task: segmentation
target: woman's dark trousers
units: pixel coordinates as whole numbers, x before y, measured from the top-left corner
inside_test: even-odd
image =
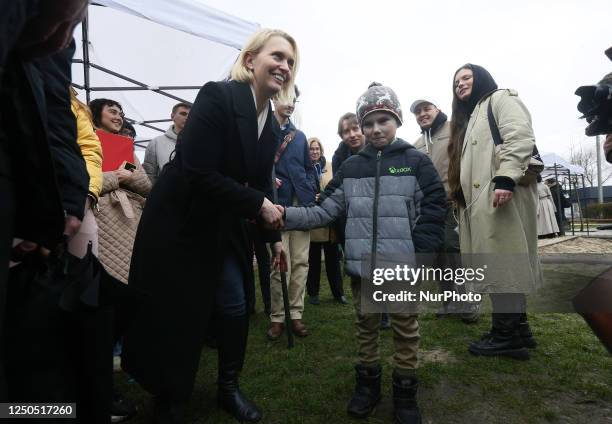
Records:
[[[270,256],[266,244],[261,235],[260,231],[256,225],[250,224],[248,228],[250,236],[253,241],[254,252],[257,262],[258,273],[262,299],[266,313],[270,312],[271,305],[270,296]],[[252,307],[254,310],[255,304],[254,295],[252,301]]]
[[[249,319],[245,289],[245,278],[239,262],[232,254],[225,258],[222,275],[217,287],[216,296],[215,319],[218,355],[218,404],[240,422],[258,422],[261,418],[261,412],[241,393],[238,383],[238,377],[244,363],[247,342]]]
[[[307,292],[309,296],[318,296],[320,288],[321,264],[321,248],[324,252],[326,272],[332,294],[335,299],[339,299],[344,295],[340,265],[338,243],[322,242],[311,242],[309,253],[309,267],[307,279]]]

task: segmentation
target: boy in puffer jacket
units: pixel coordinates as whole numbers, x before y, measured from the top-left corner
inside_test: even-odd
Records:
[[[290,207],[285,209],[285,229],[297,229],[304,230],[328,225],[340,216],[346,216],[346,269],[351,278],[351,284],[357,319],[358,363],[356,367],[356,390],[348,405],[348,414],[362,419],[368,416],[380,399],[382,371],[378,344],[380,321],[380,313],[362,313],[361,308],[361,278],[370,279],[372,275],[364,275],[361,262],[364,255],[371,255],[375,268],[377,255],[397,255],[408,256],[414,253],[432,253],[439,250],[443,242],[446,194],[438,174],[429,158],[404,140],[396,138],[396,130],[402,123],[402,111],[396,94],[389,88],[374,82],[357,101],[357,116],[367,141],[365,149],[344,162],[326,189],[318,205],[309,207]],[[416,316],[404,313],[390,313],[395,345],[393,380],[393,398],[396,424],[416,424],[422,422],[416,402],[417,380],[416,374],[418,345],[420,336]]]

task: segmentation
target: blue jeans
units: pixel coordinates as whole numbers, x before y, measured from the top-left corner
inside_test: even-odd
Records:
[[[217,284],[216,294],[215,311],[218,315],[232,316],[237,317],[246,315],[246,296],[244,288],[244,276],[242,270],[238,261],[234,255],[230,254],[224,258],[223,268],[220,279]]]

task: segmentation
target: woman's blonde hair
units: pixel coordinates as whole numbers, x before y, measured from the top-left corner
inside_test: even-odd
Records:
[[[298,69],[299,55],[297,44],[292,36],[284,31],[276,29],[261,29],[252,36],[247,42],[241,51],[239,56],[233,66],[230,73],[230,79],[242,82],[247,82],[251,83],[253,80],[253,75],[252,71],[248,69],[245,62],[247,54],[255,56],[260,52],[271,37],[279,36],[287,40],[292,47],[294,52],[294,63],[291,69],[291,77],[289,81],[286,81],[281,90],[277,95],[278,98],[292,98],[294,91],[294,87],[295,77]]]
[[[312,143],[316,143],[319,145],[321,153],[321,157],[325,156],[324,155],[324,149],[322,144],[320,140],[316,137],[313,137],[308,139],[308,145],[310,149],[310,147]]]

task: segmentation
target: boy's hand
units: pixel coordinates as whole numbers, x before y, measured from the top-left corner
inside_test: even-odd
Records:
[[[271,249],[272,247],[272,255],[273,253],[272,262],[272,267],[276,270],[282,272],[287,272],[288,268],[285,254],[283,249],[282,242],[279,241],[272,244]]]

